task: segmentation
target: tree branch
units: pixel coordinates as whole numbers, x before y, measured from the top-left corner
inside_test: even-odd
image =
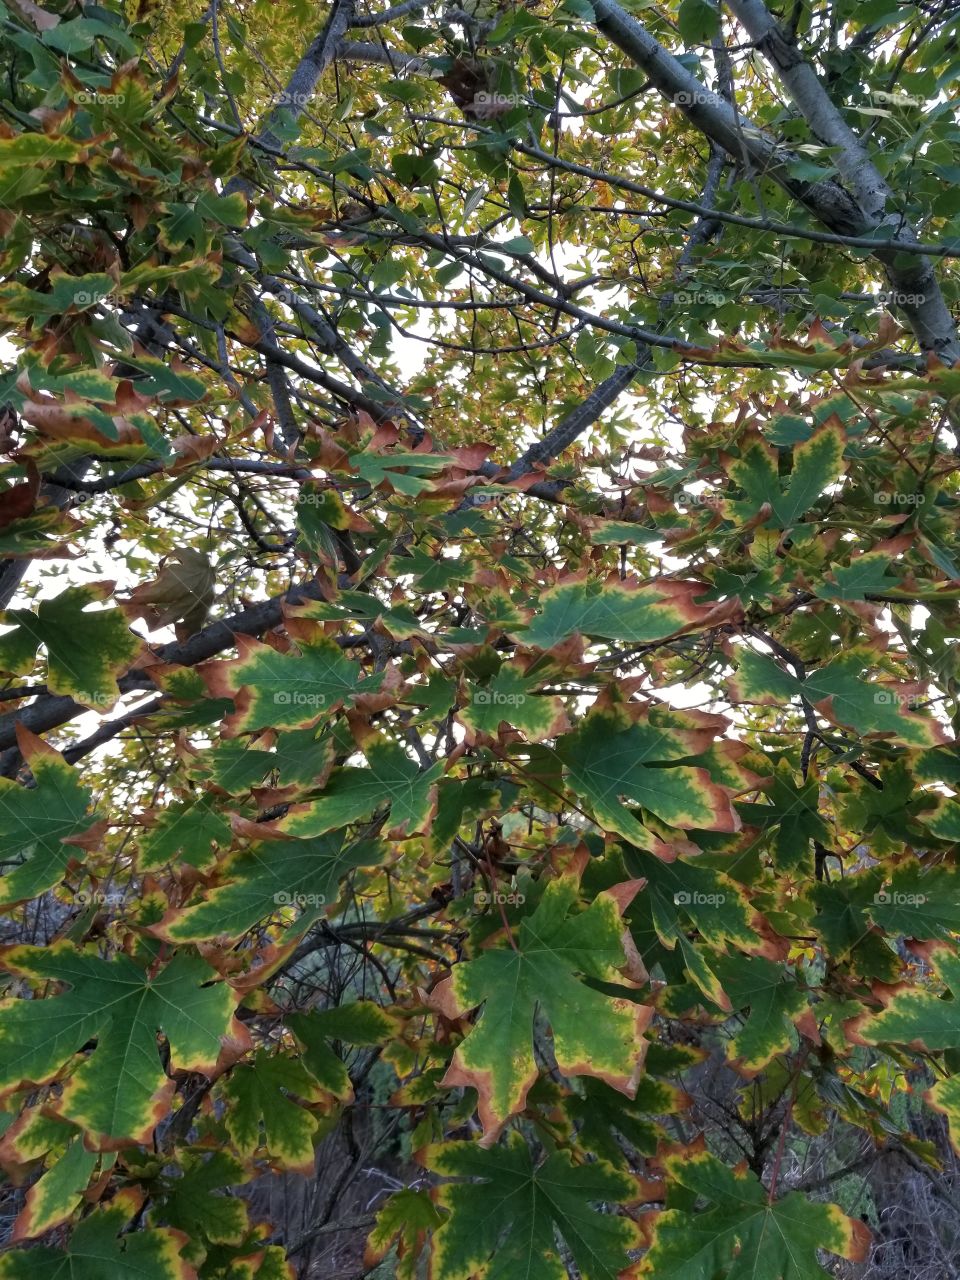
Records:
[[[729,0],[729,7],[756,43],[757,47],[773,67],[817,139],[833,149],[838,170],[855,197],[868,227],[889,228],[895,241],[915,241],[915,234],[900,214],[886,212],[892,192],[859,139],[849,127],[809,63],[802,56],[791,36],[774,20],[762,0]],[[921,258],[903,266],[890,251],[875,253],[885,266],[887,278],[896,292],[921,299],[917,302],[899,301],[896,307],[907,319],[922,348],[952,362],[960,361],[960,340],[930,263]]]
[[[889,230],[890,234],[872,245],[873,256],[883,264],[891,284],[903,296],[897,304],[923,350],[951,364],[960,359],[960,344],[953,321],[937,290],[934,296],[932,270],[923,259],[907,268],[900,267],[899,253],[916,242],[910,232],[870,217],[844,185],[828,177],[812,183],[792,176],[790,165],[796,157],[767,134],[745,122],[728,102],[705,87],[679,60],[661,46],[651,34],[615,0],[596,0],[594,7],[598,28],[646,73],[655,87],[675,104],[697,129],[728,152],[733,159],[749,162],[757,172],[771,179],[806,207],[830,231],[849,236],[863,236],[868,232]],[[912,301],[917,294],[923,301]]]

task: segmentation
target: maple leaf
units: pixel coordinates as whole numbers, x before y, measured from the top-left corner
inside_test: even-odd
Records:
[[[405,1188],[388,1198],[378,1212],[375,1226],[370,1233],[364,1253],[364,1265],[372,1269],[384,1260],[394,1242],[397,1248],[396,1280],[416,1280],[419,1263],[429,1235],[442,1225],[444,1219],[427,1193]]]
[[[215,871],[221,883],[207,892],[200,901],[170,910],[153,930],[158,936],[178,943],[203,940],[214,937],[235,938],[265,918],[286,907],[297,905],[319,908],[336,901],[338,880],[356,867],[379,863],[383,850],[371,841],[360,841],[343,848],[343,831],[312,838],[269,840],[229,856]]]
[[[345,1063],[330,1046],[331,1039],[354,1045],[382,1045],[395,1026],[391,1016],[370,1001],[355,1001],[329,1009],[289,1014],[287,1021],[301,1047],[297,1058],[284,1053],[258,1052],[251,1061],[236,1066],[222,1089],[227,1103],[226,1128],[241,1154],[252,1155],[262,1144],[277,1167],[309,1173],[313,1170],[315,1137],[320,1130],[320,1120],[304,1107],[322,1103],[329,1110],[333,1098],[344,1103],[353,1099],[353,1088]]]
[[[644,807],[667,824],[684,830],[695,828],[733,832],[740,824],[727,790],[714,782],[703,767],[669,763],[690,756],[690,745],[678,734],[651,724],[629,723],[624,717],[604,708],[594,708],[575,732],[561,737],[555,750],[565,764],[567,783],[588,802],[598,825],[646,849],[655,848],[655,838],[625,804],[625,800]]]
[[[884,993],[885,1007],[882,1012],[862,1016],[850,1024],[848,1032],[864,1043],[873,1044],[891,1043],[908,1045],[930,1052],[960,1047],[960,961],[960,957],[952,947],[940,944],[930,952],[930,963],[952,994],[948,997],[906,984],[891,985]]]
[[[842,425],[830,420],[793,449],[790,477],[785,487],[781,483],[776,449],[768,445],[758,433],[747,435],[741,444],[740,457],[727,463],[728,476],[745,492],[745,499],[730,499],[729,507],[740,523],[746,523],[767,507],[771,513],[767,523],[785,529],[790,528],[810,509],[824,490],[838,479],[845,469],[843,457],[845,440]]]
[[[222,1244],[240,1244],[248,1227],[247,1207],[242,1200],[230,1194],[215,1194],[220,1191],[229,1189],[243,1181],[244,1165],[225,1151],[216,1151],[209,1155],[201,1151],[186,1151],[181,1154],[178,1176],[161,1179],[154,1189],[150,1218],[151,1222],[161,1222],[184,1232],[192,1241],[205,1240]]]
[[[524,676],[519,668],[505,663],[493,678],[482,685],[471,685],[469,703],[458,712],[460,721],[474,731],[495,736],[502,721],[519,728],[528,741],[535,742],[554,737],[570,728],[560,697],[538,693],[538,685],[542,684],[542,678]]]
[[[830,842],[829,826],[819,812],[820,782],[815,776],[804,782],[797,782],[791,762],[781,759],[765,794],[765,803],[739,804],[737,810],[748,825],[775,832],[771,850],[777,867],[784,871],[795,871],[810,860],[813,841]]]
[[[817,1041],[816,1027],[806,995],[791,972],[783,966],[759,956],[738,956],[720,956],[712,964],[727,1000],[725,1007],[750,1011],[744,1023],[729,1042],[727,1055],[744,1074],[751,1075],[762,1069],[778,1054],[795,1047],[797,1038],[794,1025],[801,1022]]]
[[[87,612],[87,606],[109,598],[114,584],[105,582],[86,586],[69,588],[52,599],[41,601],[35,613],[28,610],[7,610],[1,620],[14,628],[0,637],[0,670],[24,676],[33,670],[38,650],[43,645],[47,656],[46,684],[50,692],[72,697],[81,704],[102,711],[108,710],[120,695],[115,677],[126,670],[140,651],[140,639],[129,630],[124,612],[116,608]]]
[[[361,665],[345,657],[339,646],[323,634],[317,624],[300,622],[300,652],[280,653],[269,646],[240,635],[237,639],[240,656],[237,660],[210,662],[198,668],[214,698],[233,698],[237,710],[225,720],[225,730],[231,734],[270,727],[303,728],[331,715],[341,706],[360,695],[378,692],[383,681],[382,673],[365,677]]]
[[[287,1024],[303,1047],[302,1061],[314,1079],[326,1090],[342,1101],[352,1099],[353,1091],[345,1063],[330,1047],[329,1040],[337,1040],[358,1046],[382,1045],[396,1028],[391,1016],[371,1001],[346,1002],[330,1009],[295,1013],[288,1016]]]
[[[111,1280],[196,1280],[196,1273],[181,1255],[187,1241],[180,1232],[167,1228],[141,1230],[119,1235],[141,1207],[142,1197],[135,1189],[127,1188],[119,1192],[106,1206],[98,1207],[75,1228],[66,1249],[35,1247],[28,1250],[15,1250],[0,1258],[0,1280],[102,1280],[108,1275]]]
[[[35,981],[63,983],[66,988],[60,995],[35,1000],[17,999],[0,1009],[0,1090],[9,1091],[25,1084],[40,1084],[72,1066],[57,1107],[59,1114],[81,1127],[93,1142],[108,1150],[128,1142],[146,1142],[168,1107],[174,1084],[161,1068],[156,1037],[160,1031],[169,1043],[171,1067],[176,1070],[212,1072],[225,1045],[234,1037],[244,1044],[247,1035],[233,1019],[236,996],[201,959],[180,953],[152,977],[125,954],[106,960],[62,942],[45,949],[31,946],[6,947],[0,954],[3,969]],[[85,1044],[96,1039],[96,1048],[81,1057]]]
[[[456,965],[451,976],[435,987],[428,1000],[430,1007],[452,1019],[481,1004],[484,1008],[458,1048],[443,1083],[477,1088],[485,1143],[491,1144],[510,1117],[521,1111],[538,1072],[533,1053],[533,1023],[539,1009],[551,1027],[553,1048],[560,1071],[568,1075],[595,1075],[631,1097],[635,1091],[646,1046],[641,1034],[653,1015],[649,1007],[607,995],[578,979],[576,975],[602,982],[617,982],[630,962],[624,947],[623,908],[640,886],[638,881],[598,895],[583,911],[573,914],[579,890],[575,876],[566,876],[549,884],[536,910],[521,921],[516,947],[489,948],[475,959]]]
[[[652,1122],[651,1116],[674,1114],[689,1105],[690,1099],[679,1088],[654,1078],[649,1073],[649,1058],[646,1063],[647,1071],[639,1082],[635,1097],[627,1100],[601,1080],[585,1078],[577,1082],[578,1092],[572,1093],[564,1102],[564,1109],[573,1121],[578,1123],[577,1142],[615,1167],[628,1171],[630,1162],[615,1134],[620,1135],[641,1154],[652,1156],[656,1151],[662,1129]]]
[[[216,847],[228,847],[232,841],[233,833],[228,822],[215,807],[211,797],[203,797],[196,801],[172,804],[161,812],[157,823],[149,829],[141,844],[138,861],[142,870],[151,870],[179,860],[199,868],[207,868],[216,858]]]
[[[23,1208],[15,1220],[11,1240],[16,1241],[37,1237],[68,1220],[81,1205],[83,1194],[99,1159],[98,1153],[87,1150],[76,1130],[71,1128],[74,1135],[53,1161],[48,1161],[48,1167],[27,1193]]]
[[[861,734],[881,733],[904,745],[926,747],[946,741],[942,728],[932,717],[922,715],[910,705],[916,696],[916,688],[905,686],[898,688],[864,680],[863,673],[870,665],[871,655],[854,650],[843,654],[808,674],[803,681],[780,668],[774,660],[744,646],[737,649],[738,671],[727,683],[735,701],[781,706],[793,698],[803,697],[832,721],[849,726]]]
[[[730,606],[719,606],[715,603],[697,604],[696,600],[708,590],[700,583],[665,580],[646,584],[613,580],[605,583],[580,581],[559,584],[548,589],[539,597],[537,613],[524,629],[516,631],[516,637],[521,643],[547,650],[573,635],[580,634],[594,638],[639,643],[662,639],[695,628],[721,622],[730,612]]]
[[[319,798],[296,809],[280,825],[286,833],[302,838],[319,835],[368,818],[382,806],[389,806],[391,832],[409,834],[424,829],[435,806],[435,787],[445,768],[440,761],[425,769],[407,755],[399,745],[384,737],[370,737],[363,746],[368,768],[345,767],[335,772],[326,783]]]
[[[76,838],[90,831],[93,816],[88,811],[90,793],[80,785],[79,774],[53,748],[19,725],[16,738],[31,769],[35,785],[27,789],[11,779],[0,778],[0,813],[3,823],[0,833],[0,861],[21,860],[0,879],[0,907],[38,896],[62,879],[70,862],[81,855]]]
[[[668,1177],[694,1197],[702,1197],[711,1207],[700,1212],[670,1208],[653,1216],[653,1240],[637,1274],[657,1280],[707,1280],[722,1275],[725,1280],[822,1280],[829,1275],[817,1262],[818,1248],[858,1262],[866,1255],[871,1233],[861,1221],[847,1217],[834,1205],[810,1202],[796,1191],[772,1202],[766,1189],[750,1171],[733,1171],[706,1151],[687,1151],[667,1156],[663,1161]]]
[[[428,1148],[423,1161],[434,1173],[470,1181],[443,1184],[436,1193],[437,1203],[450,1214],[434,1235],[431,1250],[431,1275],[437,1280],[464,1280],[473,1276],[487,1280],[512,1280],[521,1275],[531,1280],[566,1280],[568,1273],[555,1243],[559,1233],[584,1280],[617,1280],[628,1264],[628,1251],[640,1241],[636,1225],[627,1217],[600,1211],[594,1206],[621,1203],[637,1197],[636,1181],[601,1161],[577,1165],[567,1151],[556,1151],[538,1166],[521,1136],[513,1132],[493,1150],[485,1150],[465,1141]]]
[[[314,1104],[323,1101],[325,1091],[301,1061],[283,1054],[261,1050],[248,1062],[235,1066],[221,1091],[227,1104],[225,1124],[232,1141],[241,1155],[250,1156],[262,1145],[279,1168],[309,1174],[314,1172],[314,1138],[319,1126],[317,1118],[294,1098],[305,1104]]]

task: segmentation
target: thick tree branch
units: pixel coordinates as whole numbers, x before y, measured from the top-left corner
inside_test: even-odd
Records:
[[[952,319],[935,285],[930,266],[922,259],[903,268],[900,256],[903,246],[915,244],[913,235],[906,227],[881,225],[879,218],[870,216],[842,184],[828,177],[813,183],[794,177],[789,166],[796,157],[767,134],[745,122],[728,102],[711,91],[614,0],[597,0],[594,6],[598,28],[645,72],[655,87],[675,104],[697,129],[726,150],[733,159],[748,162],[759,173],[774,181],[809,210],[830,231],[849,236],[864,236],[873,231],[890,231],[871,249],[898,295],[898,307],[924,351],[951,363],[960,359],[960,342]]]
[[[585,400],[570,412],[542,439],[531,445],[508,469],[505,479],[507,484],[557,457],[592,424],[596,421],[630,384],[648,363],[650,358],[650,350],[642,350],[635,363],[619,366],[587,396]]]
[[[338,44],[350,25],[353,15],[353,0],[332,0],[331,8],[323,28],[311,43],[303,57],[291,75],[284,89],[274,100],[274,106],[257,135],[257,141],[266,147],[276,147],[279,143],[278,131],[290,115],[297,120],[311,100],[320,77],[333,60]],[[225,189],[227,194],[237,191],[251,192],[254,184],[238,175],[230,181]]]
[[[362,62],[388,66],[394,70],[414,72],[429,72],[431,68],[428,60],[417,55],[390,49],[383,45],[370,42],[355,42],[341,39],[336,50],[336,57],[344,61]]]
[[[895,241],[915,241],[916,237],[901,215],[887,211],[893,194],[864,147],[829,96],[812,66],[804,59],[791,36],[772,17],[762,0],[730,0],[730,8],[775,70],[816,137],[834,151],[835,163],[847,187],[852,191],[869,227],[889,228]],[[922,348],[954,363],[960,358],[960,343],[952,316],[944,300],[931,265],[921,258],[904,265],[893,254],[876,252],[896,292],[920,299],[916,302],[897,300],[896,307],[905,315]]]
[[[349,24],[351,29],[366,28],[384,25],[404,16],[417,13],[428,5],[431,0],[403,0],[403,2],[380,13],[353,17]]]
[[[210,625],[184,642],[175,642],[160,646],[155,652],[158,661],[167,664],[193,666],[233,646],[237,635],[257,636],[281,623],[283,604],[323,598],[319,586],[312,581],[294,587],[279,595]],[[38,734],[66,723],[89,709],[68,696],[46,695],[25,708],[0,718],[0,751],[16,745],[15,728],[18,723]],[[133,668],[117,682],[122,693],[154,688],[148,668]],[[346,647],[356,642],[356,637],[341,637],[340,642]]]

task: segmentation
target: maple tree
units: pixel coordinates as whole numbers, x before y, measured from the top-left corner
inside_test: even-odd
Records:
[[[936,1190],[960,1144],[960,706],[960,378],[957,10],[951,1],[561,0],[367,3],[9,0],[0,7],[0,627],[0,1158],[8,1216],[0,1276],[209,1280],[353,1277],[447,1280],[809,1280],[877,1265],[882,1203],[857,1204],[846,1179],[897,1153]],[[317,1188],[309,1213],[267,1212],[294,1177]],[[386,1182],[350,1200],[375,1159]],[[931,1276],[919,1254],[896,1274]]]

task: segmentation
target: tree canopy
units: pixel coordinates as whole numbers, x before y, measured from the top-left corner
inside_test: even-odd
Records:
[[[325,1280],[789,1280],[954,1274],[957,1232],[935,1226],[893,1263],[881,1171],[893,1159],[956,1216],[960,1140],[960,683],[960,337],[958,333],[960,12],[952,0],[724,0],[427,0],[46,2],[0,3],[0,1143],[5,1232],[0,1279]]]

